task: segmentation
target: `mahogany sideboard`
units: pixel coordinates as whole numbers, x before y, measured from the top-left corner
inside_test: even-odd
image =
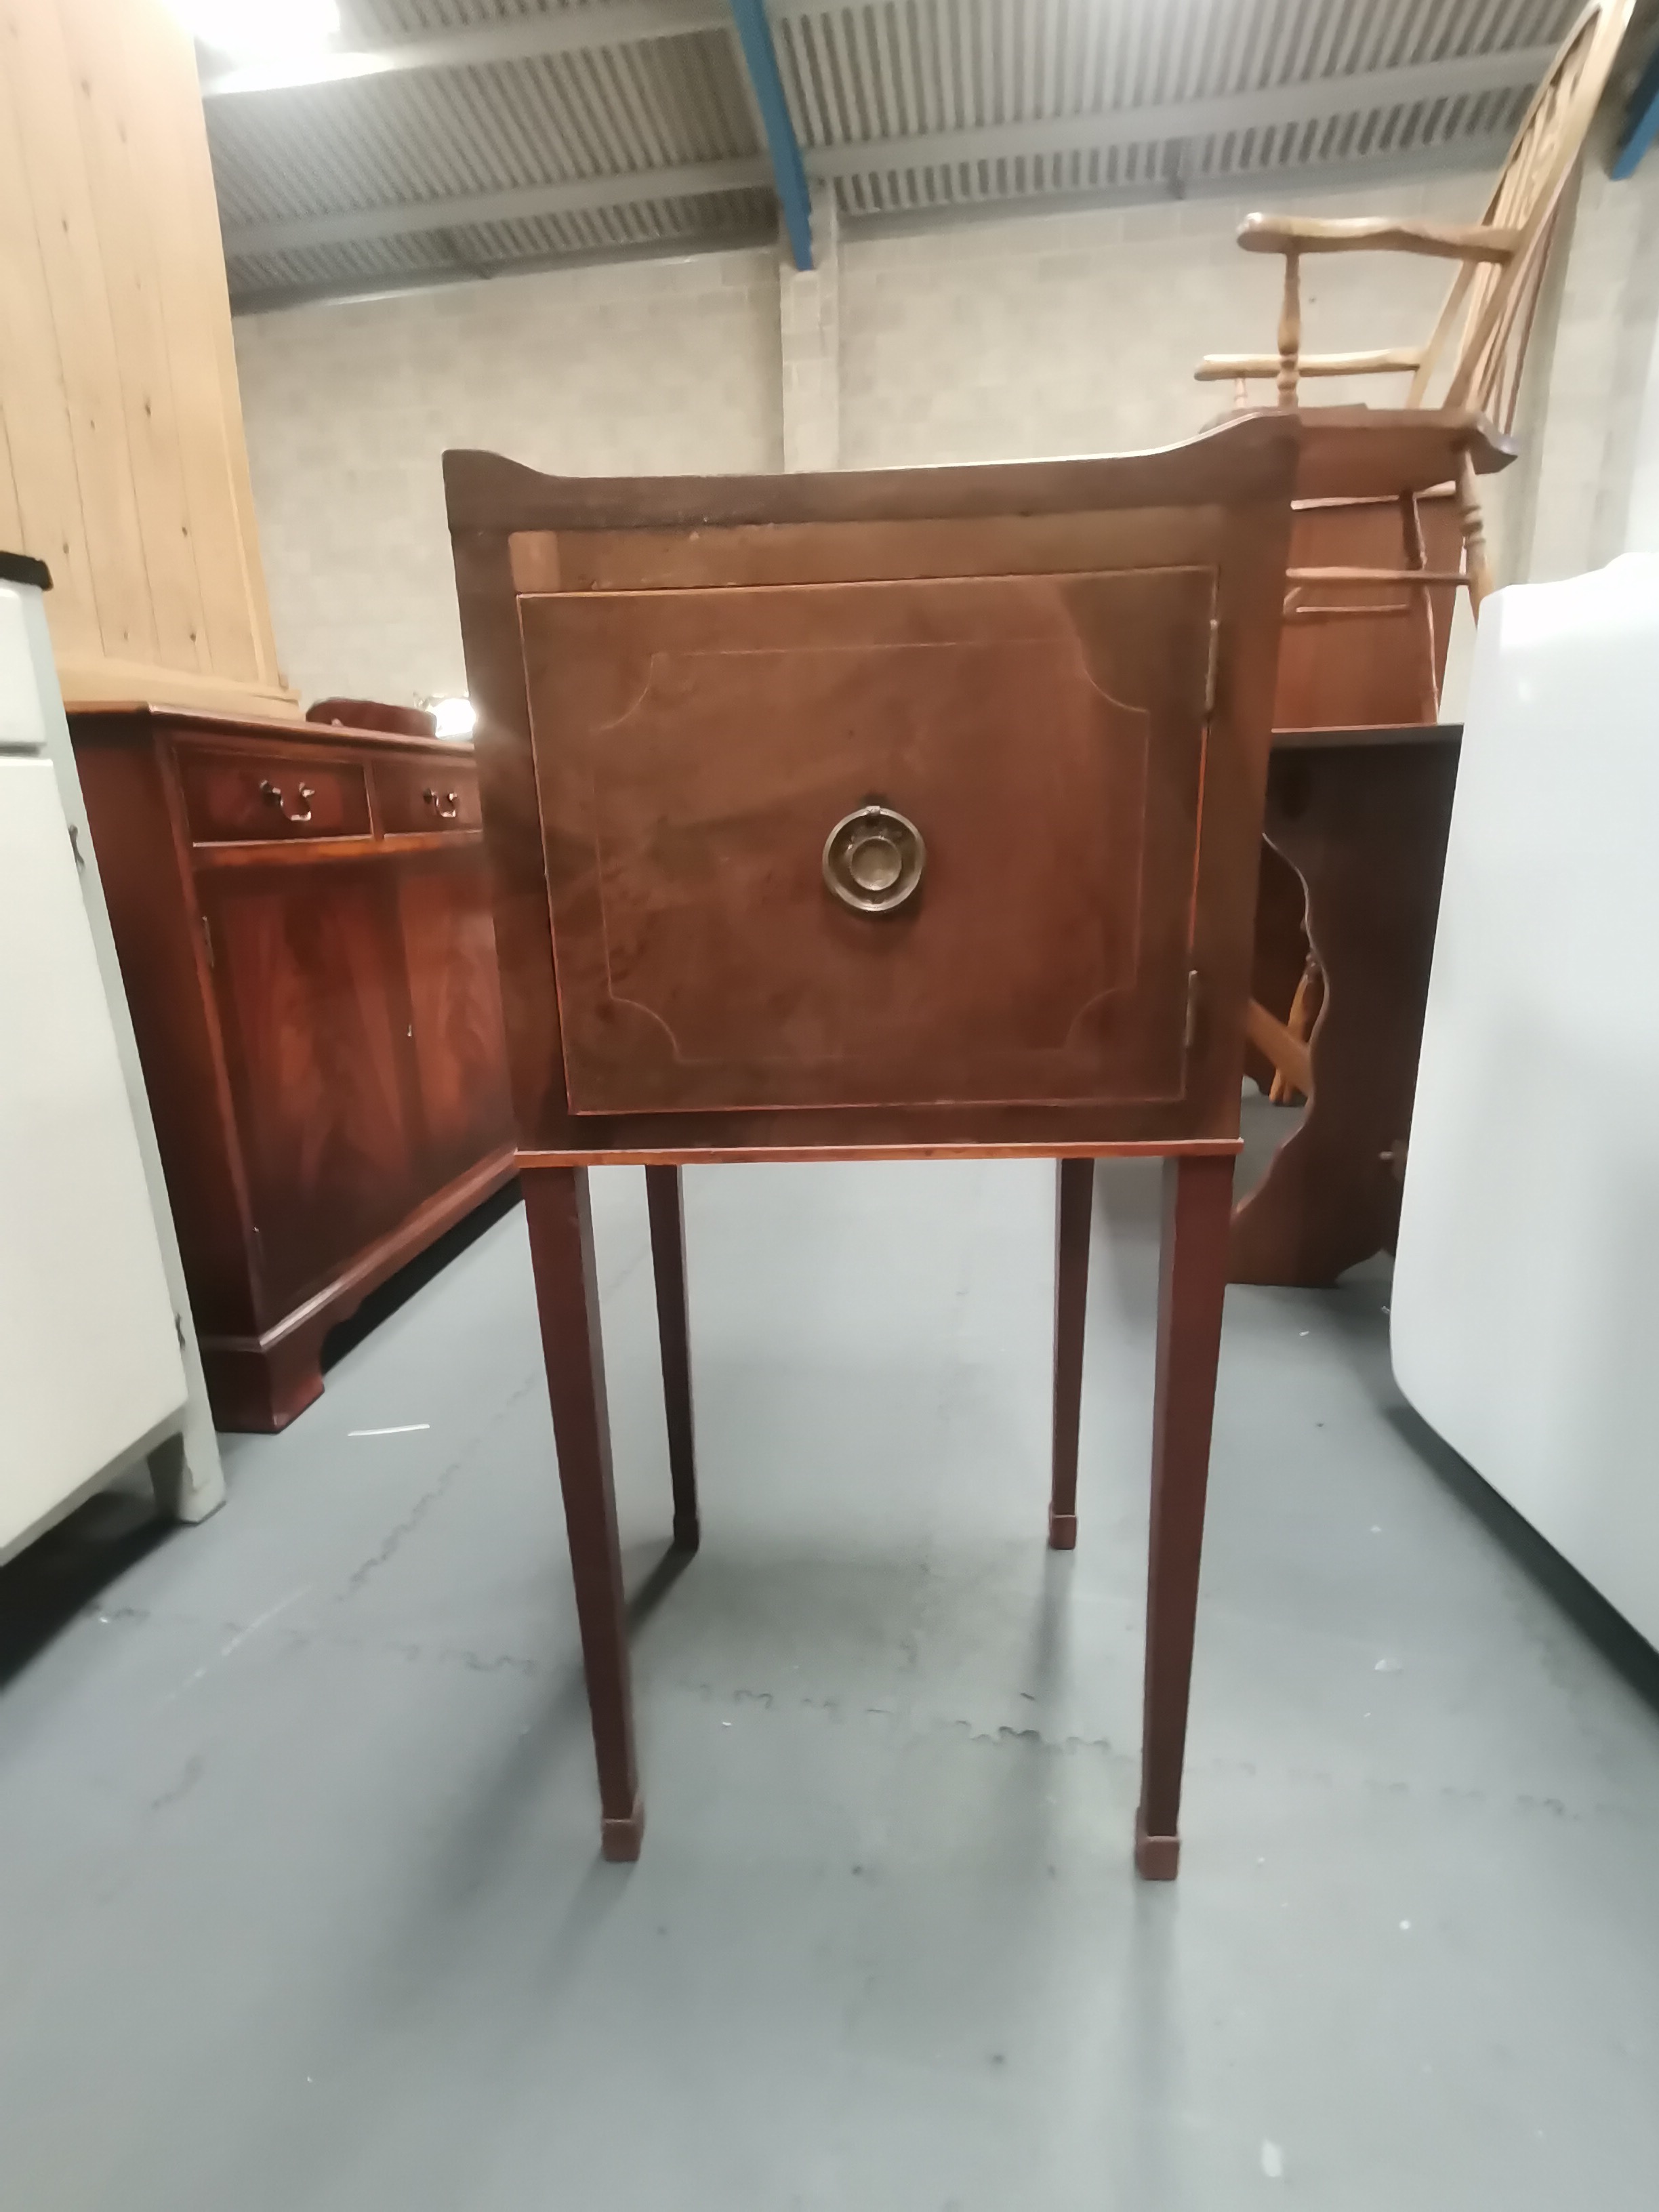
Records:
[[[322,1339],[365,1295],[513,1176],[511,1115],[475,767],[470,744],[143,706],[72,710],[74,747],[158,1134],[216,1424],[226,1429],[280,1430],[319,1394]]]
[[[642,1832],[586,1175],[591,1164],[642,1163],[648,1190],[678,1546],[699,1540],[680,1166],[702,1161],[1048,1155],[1060,1159],[1050,1544],[1073,1546],[1092,1161],[1146,1152],[1167,1159],[1157,1367],[1143,1770],[1135,1862],[1146,1877],[1173,1877],[1206,1484],[1238,1128],[1257,854],[1300,423],[1290,415],[1238,422],[1171,451],[1100,460],[862,474],[646,481],[546,478],[488,453],[447,454],[446,482],[481,775],[524,1188],[598,1763],[603,1852],[633,1858]]]

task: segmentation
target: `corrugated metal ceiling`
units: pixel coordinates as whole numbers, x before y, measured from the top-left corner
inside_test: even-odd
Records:
[[[1494,163],[1550,51],[1577,15],[1581,0],[769,0],[780,72],[809,175],[831,180],[846,217],[874,221],[1066,198],[1136,197],[1378,160]],[[719,245],[771,235],[776,223],[763,137],[735,41],[714,0],[343,0],[342,46],[376,73],[209,97],[209,125],[234,302],[358,291],[578,257]]]

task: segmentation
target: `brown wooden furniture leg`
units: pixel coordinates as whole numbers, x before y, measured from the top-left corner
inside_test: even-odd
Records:
[[[328,1323],[325,1317],[264,1340],[202,1338],[201,1346],[204,1372],[216,1427],[229,1431],[279,1432],[323,1394],[320,1353]]]
[[[599,1315],[586,1171],[578,1167],[526,1170],[522,1179],[599,1775],[604,1856],[629,1861],[639,1856],[643,1823],[635,1755],[623,1589],[614,1496]]]
[[[1075,1548],[1077,1530],[1076,1498],[1079,1421],[1094,1170],[1093,1159],[1081,1158],[1057,1162],[1055,1310],[1054,1368],[1054,1428],[1048,1545],[1054,1549]]]
[[[647,1165],[645,1170],[661,1354],[673,1504],[673,1541],[676,1548],[690,1553],[699,1548],[700,1526],[696,1480],[684,1236],[680,1168]]]
[[[1267,796],[1266,832],[1307,884],[1310,937],[1325,980],[1325,999],[1310,1043],[1310,1102],[1299,1127],[1285,1142],[1234,1216],[1231,1269],[1233,1281],[1321,1287],[1395,1240],[1401,1205],[1400,1149],[1408,1136],[1458,757],[1455,731],[1399,731],[1394,742],[1309,744],[1273,753]]]
[[[1196,1158],[1165,1161],[1156,1365],[1141,1797],[1136,1820],[1135,1857],[1139,1873],[1148,1880],[1173,1880],[1179,1865],[1178,1821],[1214,1395],[1225,1285],[1233,1163],[1231,1158]]]

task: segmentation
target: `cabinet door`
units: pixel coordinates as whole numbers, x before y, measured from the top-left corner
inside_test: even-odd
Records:
[[[521,600],[569,1105],[578,1113],[843,1105],[1170,1102],[1183,1096],[1192,988],[1192,930],[1214,599],[1211,570],[1170,569],[824,585],[553,595]]]
[[[387,871],[377,866],[319,865],[220,869],[201,880],[232,1091],[248,1174],[264,1321],[268,1325],[404,1217],[417,1198],[407,1077],[408,1025]]]
[[[436,1189],[514,1141],[493,927],[482,854],[476,845],[459,854],[441,854],[399,865],[397,893],[408,978],[415,1079],[424,1137],[426,1182]]]

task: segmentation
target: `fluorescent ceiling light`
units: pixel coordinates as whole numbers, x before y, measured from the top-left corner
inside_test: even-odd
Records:
[[[169,0],[173,12],[199,44],[227,56],[249,58],[288,57],[325,51],[341,27],[337,0]]]

